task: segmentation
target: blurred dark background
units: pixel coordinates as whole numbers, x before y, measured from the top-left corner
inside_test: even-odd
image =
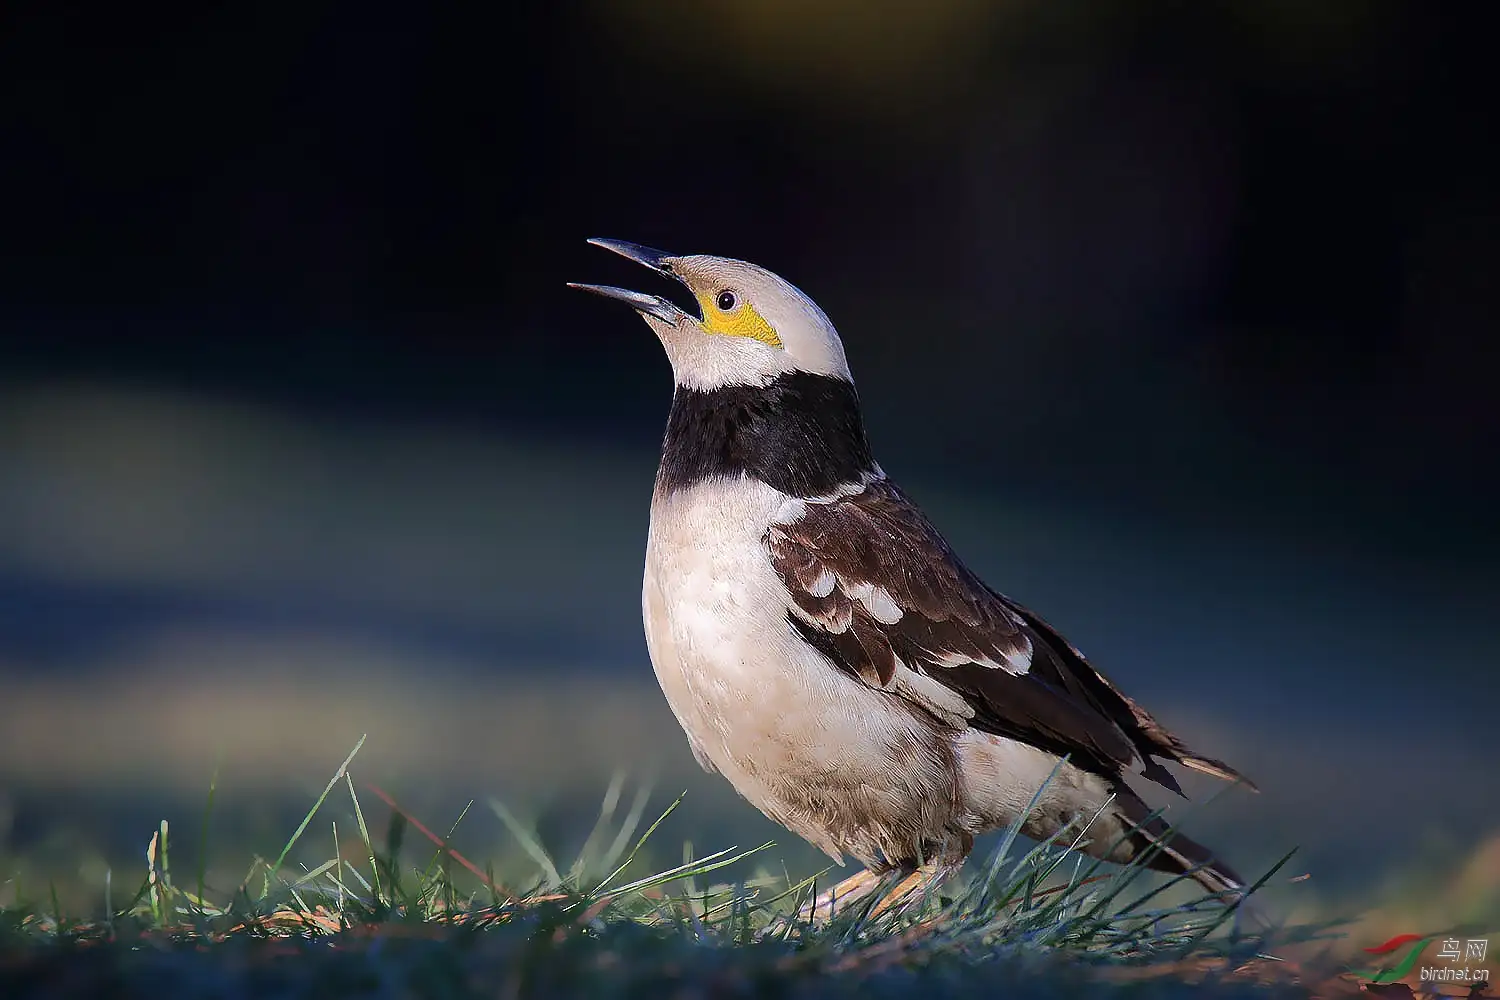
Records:
[[[715,780],[698,778],[655,688],[639,632],[638,585],[649,492],[671,379],[653,337],[628,311],[565,290],[565,280],[603,281],[671,293],[660,280],[582,242],[593,235],[756,260],[818,299],[843,332],[878,453],[989,582],[1043,612],[1166,721],[1257,778],[1267,791],[1202,808],[1189,822],[1235,842],[1249,869],[1296,844],[1323,885],[1371,886],[1370,864],[1418,854],[1459,860],[1500,826],[1495,776],[1500,542],[1494,519],[1496,274],[1500,229],[1491,38],[1448,6],[1386,3],[1154,5],[743,0],[543,4],[505,10],[315,2],[180,10],[43,4],[7,10],[0,36],[0,332],[0,836],[22,853],[58,823],[81,824],[102,853],[136,849],[177,796],[196,802],[220,753],[233,790],[318,787],[361,732],[372,734],[360,766],[425,805],[503,790],[540,814],[598,796],[616,767],[700,790],[679,835],[759,822]]]

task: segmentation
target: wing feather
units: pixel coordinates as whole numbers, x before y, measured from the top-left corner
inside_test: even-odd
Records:
[[[1038,616],[991,590],[961,562],[921,511],[893,484],[882,478],[828,500],[798,503],[787,520],[771,525],[764,538],[768,553],[791,598],[788,616],[792,626],[839,668],[875,687],[903,693],[927,692],[920,702],[951,717],[956,699],[968,708],[958,716],[974,727],[1069,755],[1078,765],[1113,776],[1139,761],[1146,776],[1180,793],[1174,777],[1151,758],[1157,755],[1232,780],[1240,775],[1223,763],[1195,754],[1083,659],[1083,655]],[[934,680],[959,698],[932,698]]]

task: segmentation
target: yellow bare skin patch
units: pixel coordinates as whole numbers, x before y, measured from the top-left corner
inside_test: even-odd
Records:
[[[694,296],[698,299],[703,315],[702,326],[707,333],[717,335],[743,337],[760,341],[776,348],[781,348],[783,344],[773,327],[756,311],[752,305],[736,296],[735,305],[729,310],[721,310],[717,303],[718,296],[714,293],[701,293]]]

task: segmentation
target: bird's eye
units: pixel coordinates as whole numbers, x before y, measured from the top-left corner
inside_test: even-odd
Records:
[[[717,297],[716,304],[719,310],[727,312],[733,309],[737,303],[737,296],[731,291],[726,290],[719,293]]]

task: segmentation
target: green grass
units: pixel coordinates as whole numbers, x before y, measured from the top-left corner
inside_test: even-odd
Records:
[[[564,865],[498,801],[484,804],[506,824],[533,874],[525,885],[506,884],[450,846],[461,815],[444,833],[429,830],[376,786],[358,785],[350,771],[357,745],[282,847],[253,861],[237,884],[216,886],[206,870],[216,782],[210,785],[195,865],[173,867],[177,846],[166,820],[150,836],[143,873],[126,881],[106,876],[97,913],[81,918],[64,913],[53,886],[8,885],[16,903],[0,908],[0,996],[399,997],[923,996],[925,1000],[1010,993],[1049,996],[1309,995],[1274,954],[1326,938],[1323,928],[1246,928],[1237,909],[1140,868],[1105,865],[1073,850],[1083,832],[1024,850],[1011,830],[991,857],[974,859],[961,878],[935,894],[874,916],[879,895],[815,925],[797,916],[798,907],[833,879],[826,871],[804,880],[770,870],[770,844],[735,846],[663,865],[656,847],[676,803],[651,818],[643,794],[623,809],[623,783],[613,783],[577,858]],[[377,838],[370,829],[372,796],[391,817]],[[332,849],[318,861],[320,840]]]

